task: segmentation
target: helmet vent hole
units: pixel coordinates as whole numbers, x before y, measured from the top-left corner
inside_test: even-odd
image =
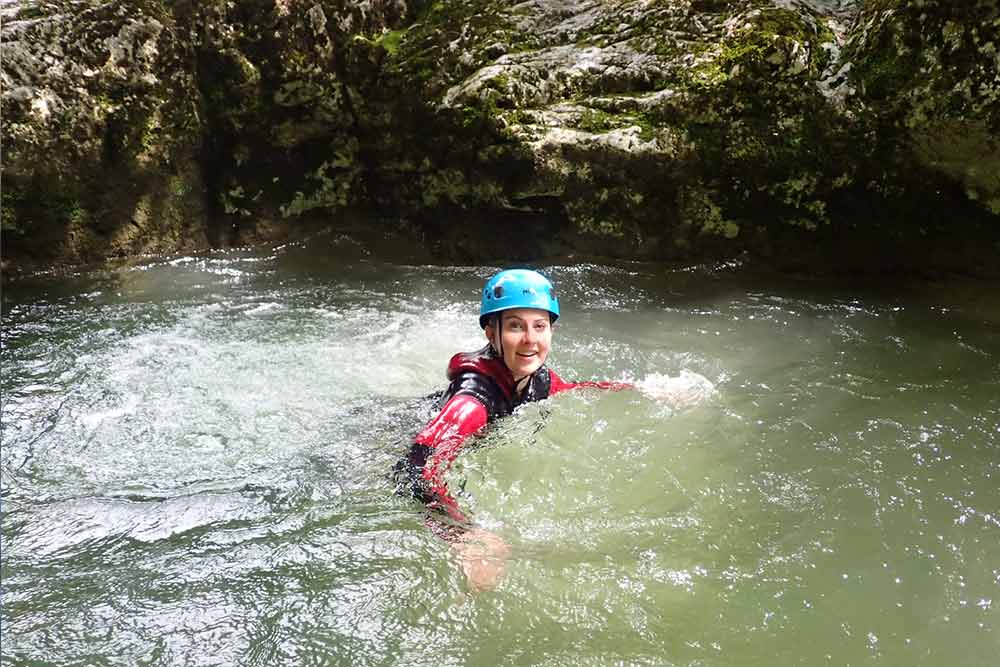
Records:
[[[498,285],[498,286],[494,287],[493,294],[494,298],[502,298],[503,294],[503,287]]]

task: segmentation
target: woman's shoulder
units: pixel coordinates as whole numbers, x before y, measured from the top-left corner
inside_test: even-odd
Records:
[[[448,364],[447,374],[448,380],[453,380],[465,373],[476,373],[500,379],[504,376],[504,371],[509,373],[502,361],[493,352],[488,345],[481,349],[471,352],[462,352],[454,354]]]
[[[450,384],[444,395],[445,402],[455,395],[470,395],[483,403],[490,415],[490,419],[510,413],[514,392],[514,384],[510,371],[487,345],[481,350],[456,354],[450,359],[447,375]]]
[[[565,381],[558,373],[551,368],[546,367],[549,381],[549,395],[551,395],[567,389],[572,388],[573,384]]]

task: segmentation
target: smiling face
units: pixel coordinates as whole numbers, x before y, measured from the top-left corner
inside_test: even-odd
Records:
[[[485,328],[485,334],[495,348],[502,350],[503,360],[517,381],[535,371],[544,363],[551,348],[552,330],[550,315],[546,310],[520,308],[501,311],[501,331],[498,333],[492,323]]]

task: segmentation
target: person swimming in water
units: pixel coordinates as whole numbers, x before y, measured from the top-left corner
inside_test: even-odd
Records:
[[[440,399],[440,410],[415,437],[406,456],[394,469],[401,492],[406,490],[445,520],[430,516],[427,524],[437,534],[450,542],[471,588],[480,590],[492,588],[502,575],[509,548],[498,535],[474,526],[448,490],[445,475],[470,438],[495,419],[509,415],[521,404],[542,400],[569,389],[596,388],[616,391],[641,387],[656,398],[669,398],[670,388],[664,385],[639,386],[631,383],[603,381],[567,382],[545,364],[552,345],[553,325],[560,317],[560,304],[554,288],[549,280],[536,271],[524,269],[510,269],[499,272],[487,281],[481,296],[479,323],[487,340],[486,345],[478,351],[454,354],[449,363],[447,373],[450,383]]]

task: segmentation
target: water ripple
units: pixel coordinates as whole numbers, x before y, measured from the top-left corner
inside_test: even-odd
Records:
[[[395,494],[387,474],[431,409],[424,397],[443,386],[448,356],[483,342],[474,316],[480,284],[498,268],[379,263],[369,242],[324,237],[320,243],[163,259],[24,285],[3,304],[0,480],[3,500],[4,664],[575,664],[935,664],[947,659],[987,665],[996,652],[1000,503],[1000,342],[993,296],[943,287],[885,292],[775,282],[740,265],[679,267],[559,263],[545,268],[558,284],[565,306],[550,363],[563,377],[635,380],[700,374],[715,387],[709,399],[675,410],[643,392],[574,391],[521,409],[464,450],[447,477],[463,508],[511,547],[505,576],[495,591],[471,595],[451,548],[428,531],[418,503]]]

